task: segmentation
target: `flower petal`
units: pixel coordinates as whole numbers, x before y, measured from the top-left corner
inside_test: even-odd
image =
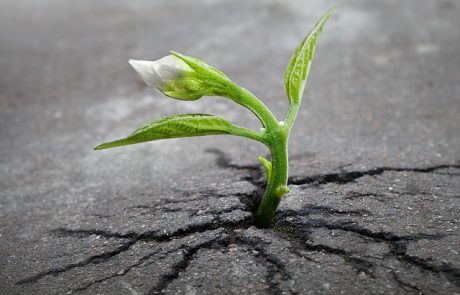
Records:
[[[130,59],[129,62],[131,66],[135,69],[147,85],[154,87],[159,87],[162,83],[161,78],[156,72],[153,66],[155,62],[143,60],[136,60]]]
[[[165,81],[172,80],[176,79],[185,75],[189,73],[193,72],[189,65],[175,56],[171,55],[168,55],[154,62],[153,63],[153,69],[161,79]]]

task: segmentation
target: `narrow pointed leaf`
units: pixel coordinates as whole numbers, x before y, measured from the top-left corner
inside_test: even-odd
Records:
[[[319,36],[325,24],[334,11],[334,8],[330,8],[318,22],[310,33],[305,38],[301,43],[292,56],[289,62],[285,73],[284,82],[286,92],[291,104],[300,104],[303,94],[310,66],[312,61]]]
[[[98,150],[140,143],[143,142],[165,139],[186,137],[201,136],[223,134],[230,134],[234,125],[223,119],[212,115],[204,114],[185,114],[181,115],[173,115],[150,123],[136,130],[126,138],[102,144],[94,148]]]
[[[280,198],[291,191],[289,189],[288,186],[284,185],[283,185],[281,186],[279,186],[275,191],[276,196]]]
[[[268,160],[262,156],[259,156],[258,159],[260,163],[261,163],[264,168],[266,174],[267,180],[269,180],[271,176],[272,170],[272,165],[271,161]]]

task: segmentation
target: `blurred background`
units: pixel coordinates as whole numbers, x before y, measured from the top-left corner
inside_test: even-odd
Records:
[[[220,115],[237,124],[259,129],[259,124],[248,111],[222,98],[204,98],[195,102],[182,102],[169,99],[154,89],[146,88],[127,62],[129,58],[153,60],[163,57],[173,50],[202,59],[225,72],[231,79],[252,91],[266,103],[281,121],[288,106],[282,83],[285,66],[294,49],[320,16],[334,2],[316,1],[231,1],[227,0],[179,1],[43,1],[3,0],[0,11],[0,137],[1,178],[3,186],[19,181],[18,176],[32,180],[34,174],[48,173],[51,182],[56,174],[65,177],[75,174],[77,180],[94,172],[105,174],[107,170],[124,168],[139,172],[145,164],[152,173],[177,173],[171,163],[198,165],[202,157],[191,158],[188,153],[201,153],[216,140],[236,147],[227,151],[243,161],[254,161],[255,154],[266,151],[255,143],[233,138],[213,137],[163,142],[98,153],[90,151],[98,143],[123,136],[144,123],[172,113],[202,112]],[[338,154],[350,161],[359,157],[396,162],[403,158],[415,163],[434,160],[445,157],[454,159],[458,154],[460,69],[460,2],[452,0],[434,1],[337,1],[337,10],[321,37],[317,55],[313,65],[301,112],[292,137],[291,149],[293,154],[314,153],[326,160]],[[149,161],[135,162],[133,156],[140,153],[148,159],[157,158],[160,165],[150,166]]]

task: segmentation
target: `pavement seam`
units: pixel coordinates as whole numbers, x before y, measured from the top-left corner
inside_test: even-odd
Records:
[[[281,279],[286,281],[292,278],[288,271],[284,263],[274,254],[268,253],[264,248],[265,244],[262,240],[258,239],[255,242],[254,239],[240,237],[235,240],[237,244],[250,246],[252,249],[257,251],[258,255],[252,254],[253,256],[262,258],[265,261],[267,273],[266,278],[269,293],[275,295],[282,294],[283,292],[279,285],[279,281],[276,280],[276,275],[281,272]],[[297,293],[290,289],[290,294],[296,295]]]
[[[148,291],[147,294],[162,294],[167,287],[176,279],[177,279],[182,272],[186,270],[193,260],[198,251],[202,249],[210,249],[219,245],[222,247],[226,247],[229,243],[228,239],[219,236],[213,239],[192,247],[187,246],[181,249],[183,256],[181,260],[172,266],[170,271],[161,275],[159,282]]]
[[[111,259],[119,254],[128,250],[138,241],[135,240],[130,240],[119,247],[112,251],[106,252],[88,257],[88,258],[76,263],[72,263],[59,268],[53,268],[43,272],[41,272],[33,276],[26,278],[16,282],[16,285],[21,285],[35,282],[47,276],[53,275],[54,276],[58,275],[61,273],[66,272],[72,269],[80,267],[84,267],[90,264],[97,264],[105,262]]]
[[[117,248],[115,250],[91,256],[79,262],[69,264],[62,267],[50,269],[18,281],[14,284],[21,285],[35,282],[49,275],[57,275],[75,268],[84,267],[90,264],[95,264],[102,263],[128,250],[139,241],[152,242],[150,241],[161,242],[165,242],[176,238],[180,238],[199,233],[211,230],[215,230],[221,228],[227,228],[231,229],[243,226],[249,227],[252,219],[247,219],[237,222],[222,222],[218,217],[217,222],[206,223],[188,227],[184,229],[180,229],[172,233],[166,233],[154,231],[150,231],[141,233],[131,232],[125,234],[94,229],[70,229],[60,228],[52,230],[51,233],[60,236],[65,236],[82,238],[86,236],[99,235],[108,238],[130,239],[128,241]]]
[[[180,238],[210,230],[223,228],[230,232],[237,227],[247,229],[252,223],[260,199],[263,180],[263,172],[258,165],[240,165],[232,163],[230,158],[223,152],[216,149],[206,150],[216,155],[216,163],[219,167],[230,169],[248,170],[252,172],[250,176],[243,179],[257,186],[257,190],[250,193],[227,195],[207,191],[207,195],[192,200],[197,201],[207,198],[209,194],[219,198],[234,196],[238,197],[242,205],[233,206],[225,210],[208,212],[214,217],[212,222],[194,225],[179,229],[172,233],[164,233],[156,231],[119,233],[95,229],[71,229],[59,228],[51,231],[54,235],[81,238],[92,235],[98,235],[108,238],[129,239],[115,250],[91,256],[79,262],[69,264],[59,268],[50,269],[19,281],[15,285],[20,285],[35,282],[48,275],[57,275],[75,268],[93,264],[103,263],[128,250],[139,241],[167,242],[175,238]],[[319,244],[315,245],[308,242],[306,237],[299,230],[299,224],[303,228],[326,228],[330,230],[338,229],[355,233],[378,242],[384,242],[390,245],[391,254],[400,261],[434,273],[442,273],[455,285],[460,286],[460,270],[447,265],[438,267],[426,260],[408,255],[405,250],[406,242],[423,239],[438,239],[444,237],[439,235],[424,235],[398,236],[388,232],[374,232],[347,222],[337,223],[330,223],[320,219],[311,219],[307,222],[294,224],[286,221],[286,217],[292,216],[307,215],[317,212],[323,215],[353,215],[358,216],[371,213],[366,210],[342,210],[326,206],[320,206],[309,204],[300,211],[286,210],[277,214],[275,222],[275,233],[278,229],[278,237],[289,242],[302,240],[301,244],[304,250],[324,252],[340,256],[358,271],[362,271],[371,276],[375,267],[374,263],[358,257],[342,249]],[[289,178],[289,184],[298,185],[317,185],[331,183],[345,184],[365,176],[376,176],[388,171],[426,173],[434,173],[438,170],[451,168],[460,169],[460,165],[437,165],[435,166],[410,168],[406,167],[379,167],[361,171],[349,171]],[[158,284],[150,289],[149,294],[159,294],[187,268],[193,260],[196,253],[201,249],[205,249],[227,246],[229,242],[223,242],[221,236],[196,246],[180,248],[184,253],[183,259],[174,265],[171,271],[162,275]],[[233,237],[239,243],[245,243],[257,250],[268,264],[267,271],[267,280],[270,294],[278,294],[281,290],[278,284],[274,279],[277,271],[281,272],[284,279],[289,279],[290,276],[284,265],[275,255],[267,252],[259,245]],[[220,218],[220,214],[241,209],[247,208],[254,216],[235,222],[223,222]],[[117,273],[97,280],[75,290],[79,291],[84,290],[93,285],[127,273],[133,268],[138,266],[157,253],[153,252],[142,257],[134,264],[125,269],[122,274]],[[279,232],[283,224],[293,227],[296,232],[289,234]],[[396,279],[397,283],[421,292],[418,287],[410,286]],[[170,204],[183,202],[171,200]]]
[[[422,270],[429,271],[433,273],[442,273],[451,282],[457,286],[460,286],[460,270],[449,265],[444,264],[440,267],[434,265],[427,260],[408,255],[406,252],[406,244],[410,241],[416,241],[424,239],[441,239],[446,235],[430,235],[422,234],[407,236],[398,236],[388,232],[373,232],[367,229],[358,227],[350,224],[329,223],[317,218],[316,220],[300,223],[289,222],[284,220],[279,222],[275,225],[275,231],[287,223],[293,230],[288,234],[282,232],[280,236],[284,236],[286,240],[293,238],[302,241],[306,250],[323,250],[329,253],[346,255],[349,259],[354,260],[355,257],[341,249],[334,248],[324,245],[312,245],[307,242],[308,235],[305,231],[312,228],[325,228],[331,230],[342,230],[352,232],[371,239],[377,242],[384,242],[389,245],[391,255],[407,265],[415,266]],[[366,261],[360,258],[357,258],[361,260]]]
[[[308,238],[298,232],[291,232],[290,234],[279,232],[275,228],[275,232],[279,238],[289,242],[297,251],[297,255],[309,261],[316,262],[311,259],[307,258],[300,254],[301,250],[304,250],[308,252],[318,252],[332,254],[339,256],[359,273],[359,272],[363,272],[370,276],[371,278],[375,277],[373,273],[376,266],[375,264],[367,260],[358,257],[342,249],[336,248],[331,247],[326,245],[318,244],[315,245],[309,242],[308,243]]]
[[[99,284],[110,279],[120,276],[124,276],[125,275],[132,269],[142,264],[150,258],[155,255],[161,252],[159,251],[155,251],[143,256],[137,260],[137,262],[131,265],[130,266],[108,276],[93,281],[87,284],[82,287],[77,288],[72,291],[72,293],[86,290],[92,286],[96,284]],[[173,252],[178,251],[175,248],[174,251],[170,251]]]
[[[391,273],[394,280],[400,287],[406,291],[407,291],[421,295],[424,295],[425,293],[421,291],[422,290],[418,287],[414,285],[403,281],[394,270],[391,270],[390,274]]]
[[[303,177],[295,176],[289,177],[288,184],[295,185],[308,185],[306,184],[319,185],[323,184],[334,183],[343,184],[355,181],[355,180],[365,176],[374,176],[384,174],[382,173],[391,171],[400,172],[408,172],[427,173],[431,173],[437,170],[443,169],[447,169],[451,168],[460,169],[460,165],[452,164],[442,164],[444,165],[439,165],[424,167],[385,167],[387,166],[373,168],[368,170],[358,171],[360,170],[352,171],[347,171],[335,173],[319,174],[311,175]]]

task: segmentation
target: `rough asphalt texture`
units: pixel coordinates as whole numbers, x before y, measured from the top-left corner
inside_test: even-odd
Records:
[[[173,113],[200,112],[217,114],[237,124],[253,128],[261,128],[249,112],[224,99],[212,97],[193,102],[171,101],[153,89],[145,88],[127,62],[128,58],[157,59],[174,50],[201,58],[224,71],[227,75],[262,98],[281,120],[287,105],[282,83],[283,71],[294,48],[331,3],[321,1],[239,1],[213,0],[191,1],[31,1],[5,0],[0,11],[0,260],[0,294],[460,294],[460,56],[460,1],[449,0],[375,1],[337,1],[337,11],[322,34],[301,110],[290,140],[290,194],[283,200],[272,229],[258,229],[252,226],[254,212],[265,178],[255,158],[268,152],[263,146],[247,140],[222,136],[172,140],[97,152],[91,150],[100,142],[122,137],[144,123]]]

